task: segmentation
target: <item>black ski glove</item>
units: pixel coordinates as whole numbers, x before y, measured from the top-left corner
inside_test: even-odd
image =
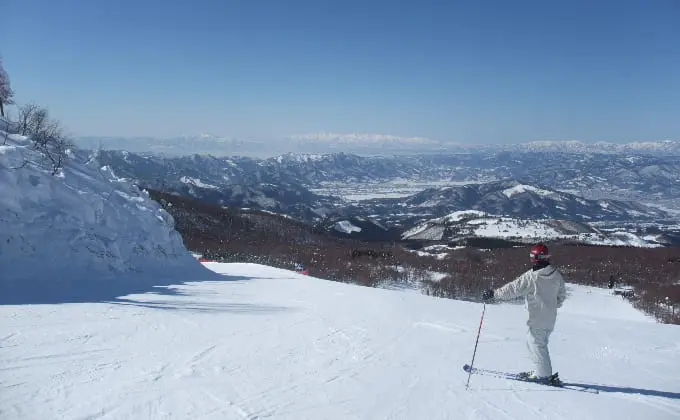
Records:
[[[487,301],[492,300],[494,297],[494,291],[493,289],[489,289],[482,292],[482,300]]]

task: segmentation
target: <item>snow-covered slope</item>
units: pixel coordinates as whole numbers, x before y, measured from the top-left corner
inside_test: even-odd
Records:
[[[334,283],[260,265],[208,263],[209,268],[224,274],[223,281],[194,283],[157,289],[154,293],[128,295],[111,301],[60,305],[0,306],[0,419],[98,418],[103,419],[464,419],[676,419],[680,417],[680,327],[655,323],[633,309],[627,302],[605,290],[568,285],[569,297],[560,313],[551,341],[553,364],[565,381],[591,385],[599,394],[557,389],[483,376],[473,376],[468,391],[462,365],[470,360],[483,305],[413,294]],[[516,372],[530,367],[525,348],[525,314],[521,304],[487,305],[475,363],[476,367]]]
[[[304,177],[297,173],[287,171],[279,162],[269,160],[265,161],[242,157],[219,158],[212,156],[195,155],[178,157],[143,155],[125,152],[99,151],[96,158],[103,164],[111,167],[118,176],[123,177],[145,187],[168,192],[174,192],[212,204],[241,208],[245,207],[282,213],[303,220],[312,220],[320,215],[317,211],[340,200],[327,197],[321,197],[312,193],[303,185]]]
[[[35,301],[52,299],[57,294],[70,294],[72,298],[85,295],[87,286],[102,291],[102,284],[115,277],[112,283],[121,282],[120,278],[164,276],[169,281],[176,275],[197,274],[206,270],[197,263],[186,250],[170,216],[145,194],[131,184],[119,179],[106,167],[99,167],[97,161],[82,162],[75,158],[67,161],[64,169],[55,176],[41,167],[41,158],[24,137],[10,135],[10,140],[0,147],[0,302],[29,299]]]
[[[390,241],[400,238],[401,230],[391,226],[382,224],[370,218],[361,216],[356,217],[341,213],[342,214],[332,214],[315,224],[316,231],[324,231],[333,236],[337,236],[355,239],[362,241]]]
[[[373,201],[379,204],[391,203],[395,210],[426,211],[442,216],[453,211],[473,209],[493,214],[498,214],[520,218],[553,218],[579,221],[653,219],[662,219],[669,214],[638,203],[612,200],[588,200],[576,195],[527,184],[514,180],[505,180],[478,184],[472,184],[428,189],[404,199],[392,200],[386,199]]]
[[[655,247],[662,246],[651,237],[644,239],[630,232],[606,232],[583,223],[571,221],[550,219],[528,220],[487,214],[475,210],[454,212],[446,216],[425,221],[404,232],[401,238],[411,240],[455,241],[471,237],[484,238],[496,238],[520,241],[533,241],[562,239],[597,245],[632,246],[641,247]]]

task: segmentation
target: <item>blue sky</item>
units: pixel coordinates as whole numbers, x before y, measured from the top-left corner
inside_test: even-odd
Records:
[[[549,139],[626,142],[680,138],[680,2],[674,0],[564,1],[459,1],[250,0],[142,1],[114,0],[8,0],[0,26],[0,50],[19,102],[34,101],[47,106],[76,135],[161,136],[207,133],[236,137],[275,140],[291,135],[317,132],[386,134],[467,143],[502,143]]]

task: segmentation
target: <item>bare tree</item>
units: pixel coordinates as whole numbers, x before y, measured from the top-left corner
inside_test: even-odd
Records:
[[[33,104],[29,104],[20,108],[20,115],[19,128],[22,135],[28,136],[33,143],[33,148],[37,150],[41,153],[43,160],[40,165],[45,165],[55,176],[63,166],[68,156],[68,150],[74,145],[67,139],[59,122],[55,120],[50,119],[47,109],[39,107]]]
[[[73,145],[67,139],[59,122],[57,121],[49,121],[42,130],[34,134],[34,140],[36,147],[41,153],[44,159],[48,160],[48,168],[52,171],[52,175],[56,175],[62,167],[67,157],[67,152]]]
[[[29,134],[31,130],[31,125],[34,121],[34,118],[40,109],[35,103],[30,103],[19,107],[18,130],[21,135],[25,136]]]
[[[30,117],[27,122],[27,128],[25,134],[31,137],[34,142],[44,141],[44,133],[50,123],[47,109],[43,108],[38,108],[32,112]]]
[[[5,117],[4,105],[9,105],[14,103],[13,99],[14,93],[11,87],[9,77],[2,64],[2,60],[0,56],[0,116]]]

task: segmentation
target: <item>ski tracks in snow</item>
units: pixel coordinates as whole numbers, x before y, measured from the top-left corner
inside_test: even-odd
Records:
[[[595,418],[643,418],[676,419],[680,413],[680,398],[634,394],[634,388],[594,395],[567,391],[544,392],[539,385],[514,385],[497,378],[473,377],[475,390],[466,391],[460,365],[469,361],[479,320],[479,305],[328,282],[274,269],[244,264],[225,264],[230,275],[256,278],[248,281],[199,283],[178,286],[179,295],[151,294],[129,296],[116,303],[0,307],[4,322],[0,327],[0,418],[36,418],[112,419],[127,418],[179,418],[244,420],[320,418],[329,419],[527,419],[540,418],[585,420]],[[586,381],[600,371],[611,376],[613,384],[643,385],[660,394],[676,385],[679,335],[672,329],[652,324],[637,326],[605,319],[597,329],[599,336],[582,322],[582,316],[562,316],[555,338],[554,358],[567,379]],[[487,312],[477,360],[494,361],[494,367],[516,369],[524,362],[524,312],[518,305],[497,306]],[[623,362],[631,368],[629,373],[614,369]],[[277,306],[277,311],[257,310]],[[648,366],[638,367],[643,359]]]

